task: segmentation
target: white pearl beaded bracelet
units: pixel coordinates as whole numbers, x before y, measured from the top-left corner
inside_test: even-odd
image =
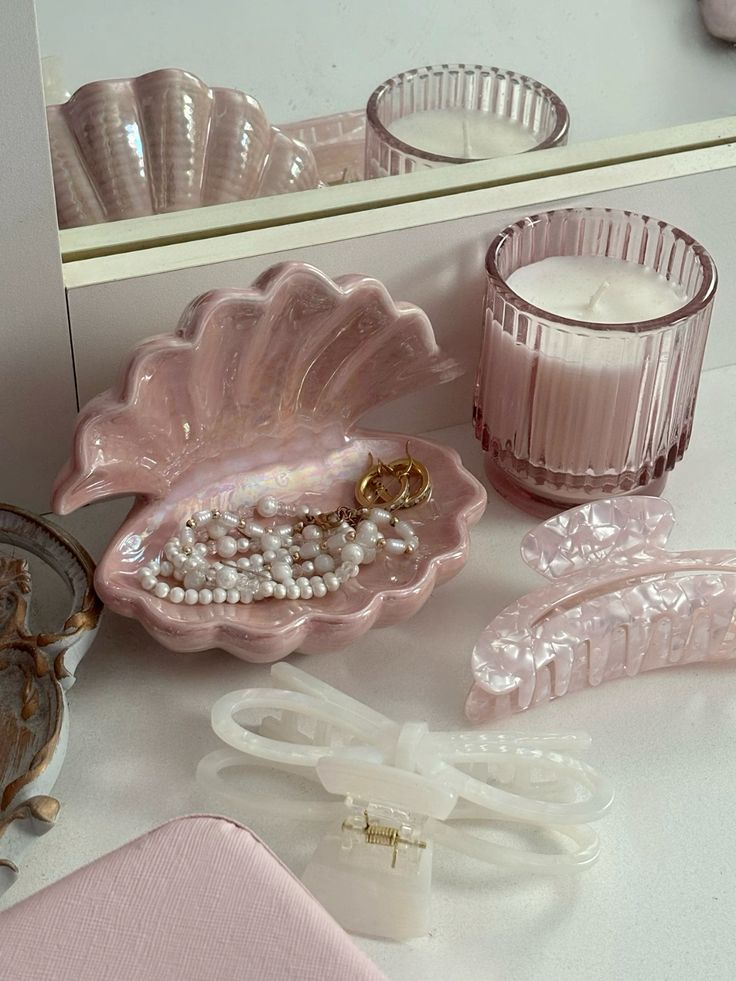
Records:
[[[161,557],[143,566],[138,572],[141,588],[171,602],[196,605],[249,603],[267,599],[290,600],[320,598],[341,588],[348,580],[358,575],[359,567],[374,561],[379,550],[390,556],[412,554],[420,543],[409,521],[399,520],[387,507],[339,508],[332,513],[314,512],[306,505],[289,505],[267,495],[247,514],[215,510],[199,510],[183,523],[177,535],[166,541]],[[391,528],[396,537],[386,537],[384,531]],[[264,519],[278,519],[265,522],[257,521],[256,514]]]

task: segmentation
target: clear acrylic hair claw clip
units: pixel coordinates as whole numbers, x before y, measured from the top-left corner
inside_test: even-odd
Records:
[[[614,797],[609,782],[577,757],[589,747],[589,737],[582,733],[538,735],[496,732],[431,732],[423,721],[401,725],[291,665],[279,662],[270,670],[277,689],[245,689],[225,695],[212,708],[212,726],[217,735],[235,750],[217,750],[200,761],[196,776],[201,785],[223,798],[283,817],[324,822],[331,825],[302,877],[308,888],[348,931],[400,940],[423,935],[428,929],[433,845],[441,845],[497,867],[536,873],[570,873],[589,866],[598,857],[598,838],[587,823],[604,815]],[[265,798],[234,790],[224,771],[251,766],[263,766],[304,776],[320,784],[334,799],[306,801],[276,796]],[[566,844],[556,853],[525,850],[480,837],[454,824],[459,820],[517,822],[520,829],[531,826],[555,833]]]

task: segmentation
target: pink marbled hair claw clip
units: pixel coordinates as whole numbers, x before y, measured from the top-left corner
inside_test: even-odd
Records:
[[[495,719],[576,690],[655,669],[697,662],[721,661],[736,657],[736,549],[674,552],[664,548],[675,521],[671,504],[656,497],[626,497],[596,501],[557,515],[530,532],[521,543],[524,562],[551,581],[549,586],[524,596],[499,614],[482,633],[472,655],[474,683],[466,703],[466,714],[473,723]]]

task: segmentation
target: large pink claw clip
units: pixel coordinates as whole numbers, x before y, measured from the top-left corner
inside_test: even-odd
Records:
[[[557,515],[528,534],[521,544],[525,563],[552,581],[551,585],[525,596],[498,615],[482,633],[471,657],[475,682],[465,704],[469,720],[479,722],[524,710],[537,703],[606,681],[679,664],[736,658],[736,550],[673,552],[663,549],[674,523],[673,509],[666,501],[652,497],[624,497],[594,502]]]

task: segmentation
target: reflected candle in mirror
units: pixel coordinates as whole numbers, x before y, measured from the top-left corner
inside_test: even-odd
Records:
[[[570,209],[527,218],[506,229],[493,243],[487,257],[488,284],[483,346],[476,387],[475,432],[482,441],[488,478],[501,495],[534,514],[545,515],[595,499],[630,492],[660,493],[668,472],[682,456],[688,443],[716,280],[714,265],[702,246],[675,228],[645,217],[602,209]]]
[[[498,68],[461,64],[444,64],[409,70],[389,79],[372,92],[366,109],[365,176],[369,179],[543,149],[566,144],[569,119],[565,105],[555,93],[534,79]]]
[[[389,125],[389,131],[406,144],[432,153],[467,159],[482,159],[517,154],[533,149],[537,141],[531,132],[524,126],[510,119],[487,112],[461,109],[435,109],[415,113],[397,119]]]

